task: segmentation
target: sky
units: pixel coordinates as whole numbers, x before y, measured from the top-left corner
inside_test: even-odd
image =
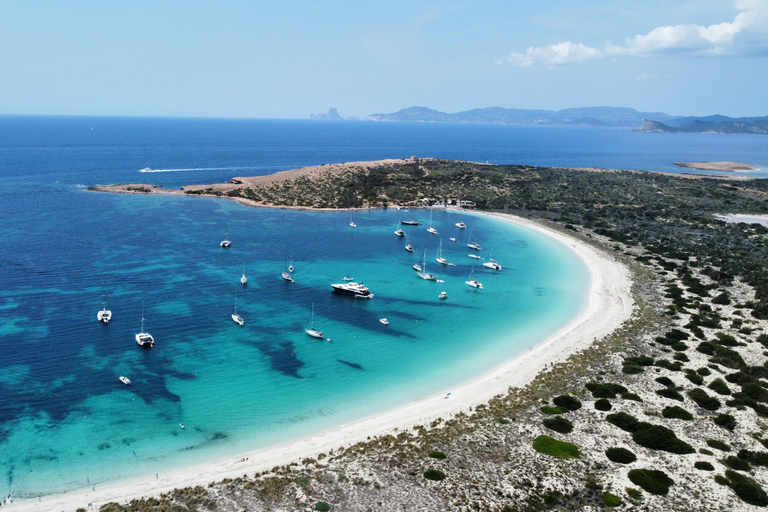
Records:
[[[415,105],[451,112],[491,106],[556,110],[573,107],[612,106],[679,115],[768,116],[768,0],[700,0],[462,1],[426,2],[393,0],[373,3],[354,1],[180,1],[50,0],[0,0],[0,114],[303,118],[336,107],[343,117],[392,112]]]

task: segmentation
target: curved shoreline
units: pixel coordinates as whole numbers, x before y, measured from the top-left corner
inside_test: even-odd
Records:
[[[612,332],[629,318],[634,307],[630,292],[631,282],[626,268],[603,253],[580,241],[529,220],[506,214],[486,214],[539,231],[568,247],[584,262],[591,274],[586,304],[575,318],[560,330],[522,354],[461,385],[387,411],[276,446],[243,454],[249,461],[244,463],[227,459],[185,468],[156,479],[149,477],[108,485],[95,491],[80,490],[45,497],[40,501],[30,500],[14,503],[13,510],[72,510],[93,503],[96,508],[110,501],[124,502],[134,498],[156,495],[178,488],[207,484],[211,482],[264,470],[362,441],[370,437],[408,428],[438,418],[453,415],[483,403],[513,387],[525,385],[550,364],[563,361],[570,355],[587,347],[597,338]],[[445,398],[446,392],[451,392],[450,400]]]

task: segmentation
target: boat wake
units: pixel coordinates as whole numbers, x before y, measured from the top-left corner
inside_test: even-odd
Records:
[[[144,173],[177,172],[205,171],[212,171],[235,170],[255,170],[259,168],[255,167],[208,167],[206,168],[187,168],[165,169],[157,169],[145,168],[140,170],[139,172]]]

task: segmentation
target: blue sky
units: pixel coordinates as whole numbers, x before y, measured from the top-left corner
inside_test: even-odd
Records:
[[[768,0],[640,0],[408,2],[396,0],[372,4],[356,1],[221,1],[28,1],[4,0],[0,2],[0,114],[58,114],[302,118],[337,107],[342,116],[362,116],[419,105],[450,112],[488,106],[552,109],[601,105],[620,106],[679,115],[768,115]]]

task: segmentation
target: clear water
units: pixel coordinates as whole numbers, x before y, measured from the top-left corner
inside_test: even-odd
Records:
[[[235,175],[253,175],[328,162],[426,156],[509,163],[665,169],[660,161],[728,159],[756,162],[765,155],[759,138],[660,135],[660,148],[648,142],[657,134],[633,134],[612,130],[285,121],[0,117],[0,370],[0,493],[33,496],[165,471],[273,444],[356,419],[454,386],[521,352],[568,322],[581,309],[587,284],[586,269],[566,248],[534,232],[483,216],[464,216],[477,239],[505,268],[500,274],[476,265],[474,274],[486,287],[478,292],[465,285],[474,261],[467,257],[467,231],[458,231],[456,213],[436,211],[432,222],[441,234],[431,237],[423,226],[406,229],[417,254],[408,254],[393,232],[401,215],[429,221],[425,211],[374,210],[354,213],[358,229],[349,228],[349,212],[304,212],[245,208],[229,201],[204,198],[99,194],[81,188],[98,183],[148,182],[165,186],[224,181]],[[377,296],[368,302],[334,295],[329,287],[347,274],[365,282]],[[145,304],[146,328],[158,342],[152,350],[142,350],[133,342]],[[424,282],[410,268],[420,258],[427,248],[427,267],[446,283]],[[313,302],[316,324],[333,342],[314,340],[303,332]],[[103,292],[114,319],[108,326],[95,321]],[[285,283],[280,277],[287,255],[294,264],[296,283]],[[439,267],[433,259],[441,236],[445,255],[456,267]],[[236,290],[238,310],[247,323],[241,328],[229,319]],[[218,247],[226,229],[234,245],[227,251]],[[121,385],[118,375],[131,377],[131,387]],[[244,265],[248,286],[238,284]],[[448,291],[449,300],[437,300],[439,291]],[[139,173],[144,167],[171,172]]]

